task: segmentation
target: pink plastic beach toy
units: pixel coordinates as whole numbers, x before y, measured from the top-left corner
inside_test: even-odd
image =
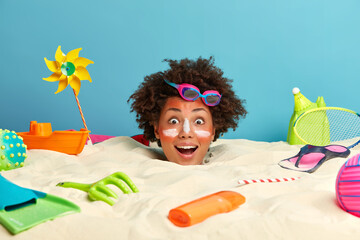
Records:
[[[339,171],[336,182],[336,192],[337,200],[341,208],[353,215],[360,217],[360,154],[357,154],[346,161]]]

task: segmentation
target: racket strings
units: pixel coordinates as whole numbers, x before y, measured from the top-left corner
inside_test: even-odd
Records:
[[[353,138],[360,136],[360,120],[359,116],[355,113],[337,109],[326,109],[324,110],[314,111],[304,115],[296,124],[295,128],[298,135],[307,143],[315,145],[324,145],[329,143],[334,142],[345,140]]]
[[[355,114],[350,112],[344,111],[332,110],[328,110],[327,117],[328,115],[330,126],[330,141],[332,142],[350,139],[360,136],[360,124],[359,117]]]

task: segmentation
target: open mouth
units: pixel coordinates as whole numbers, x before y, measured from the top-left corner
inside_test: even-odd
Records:
[[[175,147],[179,153],[180,152],[182,154],[186,155],[190,155],[194,153],[197,149],[199,147],[195,146],[175,146]]]

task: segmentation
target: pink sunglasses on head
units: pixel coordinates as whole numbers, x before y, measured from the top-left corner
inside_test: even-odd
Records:
[[[215,106],[219,104],[221,99],[221,96],[218,91],[212,90],[208,90],[201,94],[199,89],[195,86],[190,84],[183,83],[185,84],[178,84],[172,83],[165,79],[164,80],[165,82],[171,86],[177,89],[181,97],[185,100],[190,101],[194,101],[200,97],[201,97],[204,103],[208,106]]]

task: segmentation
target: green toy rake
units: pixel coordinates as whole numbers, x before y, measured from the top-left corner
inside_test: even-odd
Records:
[[[131,179],[124,173],[120,172],[115,173],[110,175],[96,182],[91,184],[87,184],[71,182],[61,182],[56,185],[58,186],[68,188],[72,188],[84,191],[88,193],[89,199],[94,201],[99,200],[106,202],[110,205],[114,205],[115,202],[110,198],[118,199],[117,194],[106,185],[111,184],[117,186],[123,193],[128,194],[132,192],[139,192],[138,188],[135,185]]]

